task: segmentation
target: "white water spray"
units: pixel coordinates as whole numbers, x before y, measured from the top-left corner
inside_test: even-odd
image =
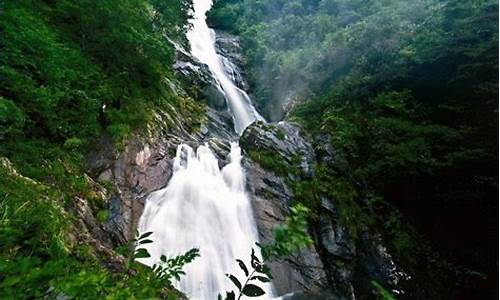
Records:
[[[155,243],[143,245],[152,256],[140,261],[148,265],[156,264],[162,254],[172,257],[184,253],[193,248],[199,248],[201,256],[185,267],[186,274],[176,286],[192,300],[216,300],[219,293],[224,296],[226,291],[235,290],[234,284],[224,275],[230,272],[242,280],[245,276],[235,260],[240,258],[249,267],[251,249],[256,247],[258,236],[249,198],[245,192],[245,178],[241,163],[241,150],[237,143],[231,143],[230,163],[220,170],[217,159],[207,145],[201,146],[195,151],[185,144],[178,146],[172,177],[166,188],[151,194],[147,200],[143,214],[139,223],[139,232],[153,232],[151,238]],[[236,132],[240,134],[251,123],[262,118],[254,108],[247,94],[242,90],[236,87],[224,70],[221,57],[215,52],[215,32],[207,26],[205,15],[212,5],[212,0],[194,0],[194,15],[193,26],[188,35],[193,55],[209,66],[213,76],[219,83],[233,116]],[[269,299],[273,297],[272,284],[264,284],[265,295],[256,299]]]
[[[206,14],[212,5],[212,0],[193,0],[194,13],[194,17],[191,21],[192,26],[191,30],[187,33],[187,37],[190,43],[192,55],[208,66],[213,76],[219,83],[224,94],[235,123],[235,132],[241,134],[246,127],[255,121],[263,119],[253,106],[249,97],[246,92],[236,86],[225,71],[222,62],[223,58],[216,53],[215,44],[215,31],[208,27],[206,20]]]

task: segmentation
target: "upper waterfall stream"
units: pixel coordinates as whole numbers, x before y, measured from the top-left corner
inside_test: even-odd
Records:
[[[186,274],[176,286],[191,299],[200,300],[216,300],[218,295],[236,289],[224,274],[230,273],[244,279],[244,275],[235,260],[240,258],[249,266],[251,249],[256,247],[258,235],[249,198],[245,191],[245,177],[241,162],[241,150],[237,143],[231,142],[230,163],[220,170],[218,161],[210,148],[206,145],[199,146],[196,151],[186,144],[179,145],[174,162],[173,174],[167,187],[150,195],[146,202],[145,209],[139,223],[139,232],[153,232],[152,238],[154,243],[144,245],[152,256],[140,261],[149,265],[157,263],[162,254],[169,256],[179,255],[193,248],[199,248],[201,256],[185,267]],[[262,118],[253,106],[247,94],[236,86],[224,70],[222,59],[215,51],[215,32],[207,26],[205,15],[212,5],[212,0],[194,0],[194,17],[192,27],[187,36],[190,42],[192,55],[207,65],[225,97],[234,120],[235,130],[239,135],[250,123]],[[267,284],[263,287],[267,294],[257,299],[269,299],[273,297],[272,284]]]
[[[214,78],[220,85],[221,91],[224,95],[233,118],[236,132],[241,134],[246,127],[256,120],[263,119],[256,110],[246,92],[236,86],[224,69],[223,59],[216,51],[216,35],[214,30],[208,27],[206,20],[206,14],[212,5],[212,0],[193,0],[194,13],[194,17],[191,21],[192,26],[191,30],[187,33],[187,37],[190,43],[192,55],[200,61],[208,66]]]

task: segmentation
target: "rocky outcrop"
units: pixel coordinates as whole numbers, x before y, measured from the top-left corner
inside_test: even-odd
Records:
[[[220,85],[212,76],[208,66],[202,63],[194,57],[181,45],[173,41],[169,41],[176,47],[176,60],[173,66],[178,78],[182,81],[182,85],[187,88],[180,89],[178,84],[173,86],[181,91],[180,92],[188,94],[195,99],[205,102],[210,107],[221,113],[226,110],[227,112],[227,105]],[[226,117],[230,118],[229,114],[226,113]]]
[[[381,237],[374,228],[358,225],[354,231],[349,216],[342,216],[338,206],[338,199],[323,197],[320,201],[320,207],[314,210],[316,216],[310,223],[310,233],[315,243],[313,248],[304,250],[300,253],[281,262],[272,264],[272,270],[275,275],[274,283],[279,294],[294,292],[294,296],[290,295],[283,299],[372,299],[378,295],[372,282],[375,281],[383,286],[392,288],[395,293],[403,293],[398,288],[401,281],[405,280],[407,275],[402,272],[385,246]],[[240,140],[241,146],[250,157],[260,157],[250,155],[255,152],[272,157],[271,161],[265,159],[260,162],[248,159],[245,163],[250,194],[254,195],[253,202],[261,239],[264,242],[272,240],[272,228],[283,221],[288,214],[294,195],[293,187],[301,181],[307,181],[314,177],[314,164],[327,162],[334,159],[335,151],[328,143],[323,143],[314,151],[308,138],[304,138],[298,125],[285,122],[274,124],[255,123],[246,130]],[[320,298],[314,298],[318,292]]]
[[[404,292],[400,287],[400,282],[409,278],[396,264],[394,259],[385,246],[381,236],[372,228],[362,226],[354,235],[343,218],[335,208],[334,201],[324,199],[321,208],[322,212],[319,216],[317,221],[311,224],[311,230],[315,240],[316,247],[325,267],[325,271],[328,275],[329,283],[336,299],[372,299],[378,295],[373,284],[374,281],[386,287],[391,287],[393,293],[400,294]]]
[[[273,230],[276,225],[283,223],[289,214],[293,199],[293,192],[286,182],[287,178],[281,177],[271,170],[265,169],[256,162],[248,159],[244,162],[247,177],[249,194],[252,195],[252,202],[261,242],[265,243],[273,241]],[[317,252],[313,247],[302,251],[281,261],[270,262],[270,266],[274,277],[273,282],[278,296],[291,293],[295,295],[285,299],[314,299],[309,296],[300,296],[306,298],[298,298],[301,294],[311,295],[320,293],[322,299],[329,299],[329,294],[324,292],[327,288],[327,279],[322,262]],[[299,167],[302,173],[297,176],[311,176],[313,159],[313,152],[309,143],[299,135],[300,128],[295,125],[286,122],[270,125],[259,122],[248,127],[239,141],[245,152],[254,151],[277,151],[290,167],[294,162],[285,160],[294,157],[300,157]],[[299,180],[296,176],[291,180]]]
[[[230,34],[226,32],[218,31],[216,37],[216,49],[217,53],[221,56],[224,68],[226,72],[235,84],[240,88],[246,91],[250,88],[245,78],[245,74],[242,67],[243,65],[242,49],[241,49],[239,37]]]
[[[124,148],[118,151],[109,137],[103,136],[87,159],[87,169],[89,174],[98,181],[102,183],[111,183],[115,189],[109,201],[109,218],[105,226],[116,244],[123,244],[133,238],[139,220],[144,208],[146,198],[150,193],[165,187],[172,175],[173,169],[173,163],[178,145],[185,142],[194,148],[201,144],[206,143],[212,146],[222,159],[230,148],[227,141],[234,135],[218,114],[210,110],[207,112],[208,118],[204,121],[199,129],[188,128],[180,113],[171,107],[171,111],[157,112],[153,121],[146,130],[133,136],[124,143]],[[221,165],[228,163],[221,159]]]

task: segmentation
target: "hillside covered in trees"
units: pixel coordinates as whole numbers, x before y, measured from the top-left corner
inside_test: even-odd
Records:
[[[497,281],[497,266],[491,262],[497,261],[498,167],[498,3],[494,1],[441,1],[437,0],[407,1],[296,0],[290,1],[218,0],[209,15],[211,24],[217,28],[241,35],[244,52],[244,64],[256,102],[270,120],[279,120],[285,115],[304,124],[316,138],[316,147],[320,149],[326,144],[334,145],[337,158],[324,167],[333,175],[326,181],[333,190],[332,181],[348,181],[349,190],[356,189],[374,203],[378,214],[385,215],[387,205],[399,208],[404,222],[409,222],[448,262],[488,275],[488,284],[480,283],[480,298],[494,297]],[[418,247],[398,232],[398,227],[393,218],[386,216],[386,225],[398,251],[411,260],[418,261]],[[468,288],[460,284],[454,287],[462,297],[475,297],[459,290]]]
[[[97,247],[90,234],[82,229],[83,217],[77,213],[79,202],[86,200],[101,227],[109,215],[105,201],[112,189],[99,187],[85,173],[85,158],[100,136],[110,136],[119,147],[123,140],[138,130],[144,130],[152,119],[154,110],[175,111],[196,129],[203,113],[203,107],[191,99],[175,95],[169,86],[169,81],[176,82],[172,67],[174,60],[174,46],[165,39],[165,35],[184,44],[191,3],[182,1],[129,0],[121,1],[90,1],[70,0],[56,1],[22,0],[0,2],[0,155],[2,159],[0,166],[0,299],[15,299],[56,298],[62,292],[73,299],[144,299],[164,295],[165,282],[154,281],[153,274],[145,269],[134,275],[125,271],[123,261],[111,259],[113,255]]]

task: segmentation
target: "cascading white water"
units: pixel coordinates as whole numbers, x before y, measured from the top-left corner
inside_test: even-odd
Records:
[[[237,143],[231,144],[230,163],[220,171],[217,160],[208,146],[199,146],[195,154],[192,148],[186,145],[179,145],[174,163],[174,173],[167,187],[149,196],[139,226],[139,232],[153,232],[152,238],[154,243],[145,245],[152,257],[140,261],[146,264],[151,265],[157,262],[162,254],[173,256],[183,253],[195,247],[200,249],[201,256],[185,268],[187,275],[182,278],[178,286],[190,299],[211,300],[217,299],[217,294],[234,289],[225,273],[235,274],[240,278],[245,277],[234,259],[242,259],[248,266],[251,250],[258,238],[249,200],[245,192],[245,177],[240,164],[241,152]],[[267,297],[271,296],[271,287],[267,286]]]
[[[225,275],[229,273],[241,278],[245,278],[235,259],[242,259],[249,267],[251,249],[256,247],[258,236],[249,198],[245,191],[245,178],[241,163],[241,150],[237,143],[231,143],[230,163],[220,170],[217,159],[207,145],[199,146],[196,151],[184,144],[178,146],[172,177],[166,188],[151,194],[146,201],[145,209],[139,223],[139,232],[153,232],[154,243],[141,246],[147,249],[151,257],[140,261],[148,265],[152,265],[158,262],[161,255],[173,256],[181,254],[193,248],[199,248],[201,256],[185,268],[186,274],[176,286],[191,299],[200,300],[216,300],[218,295],[236,289]],[[262,118],[255,109],[244,91],[236,87],[224,70],[221,58],[215,51],[215,33],[207,26],[205,15],[212,5],[212,0],[194,0],[194,15],[193,26],[188,35],[193,55],[208,65],[214,78],[218,81],[227,101],[235,123],[235,131],[240,134],[250,123]],[[267,293],[257,299],[271,299],[273,295],[271,283],[262,286]]]
[[[187,37],[190,43],[192,55],[208,66],[213,76],[219,83],[224,94],[234,120],[236,132],[241,134],[246,127],[256,120],[263,119],[252,104],[250,99],[246,92],[238,88],[225,72],[223,65],[222,57],[216,53],[215,42],[215,31],[208,27],[206,20],[206,14],[212,5],[212,0],[193,0],[194,17],[191,21],[192,26],[191,30],[187,33]]]

